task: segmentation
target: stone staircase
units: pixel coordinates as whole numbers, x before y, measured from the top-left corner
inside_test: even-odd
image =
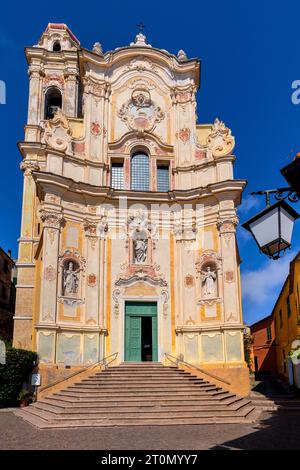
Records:
[[[217,423],[241,423],[254,422],[257,417],[255,408],[251,402],[226,391],[207,381],[175,367],[167,367],[159,363],[149,362],[147,363],[125,363],[94,374],[65,389],[40,400],[28,407],[18,410],[16,414],[32,424],[40,428],[66,428],[116,426],[181,425],[208,424]]]

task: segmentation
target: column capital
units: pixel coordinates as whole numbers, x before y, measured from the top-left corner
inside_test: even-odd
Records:
[[[239,221],[238,217],[235,215],[236,216],[228,217],[219,217],[217,221],[217,227],[220,233],[222,234],[231,233],[235,233],[236,229],[237,224],[238,226]]]
[[[34,161],[25,160],[20,163],[20,168],[24,173],[27,176],[31,175],[33,171],[39,171],[40,169],[40,168],[39,164],[35,161]]]
[[[39,215],[43,223],[45,228],[59,229],[65,225],[65,219],[61,213],[59,213],[52,211],[48,211],[44,209],[40,210]]]

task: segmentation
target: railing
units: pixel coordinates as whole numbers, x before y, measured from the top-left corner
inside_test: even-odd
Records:
[[[178,357],[173,356],[167,353],[165,353],[165,356],[170,362],[175,363],[178,368],[179,364],[183,364],[188,367],[199,371],[202,373],[228,385],[231,385],[231,383],[226,380],[211,373],[206,370],[204,370],[199,367],[182,360]]]
[[[104,365],[104,369],[107,369],[108,365],[114,361],[117,357],[119,353],[117,352],[106,357],[95,363],[94,363],[87,367],[75,372],[64,378],[47,385],[39,390],[41,392],[47,389],[57,385],[71,378],[75,377],[75,376],[92,369],[102,364]],[[109,361],[106,361],[111,358],[113,358]]]

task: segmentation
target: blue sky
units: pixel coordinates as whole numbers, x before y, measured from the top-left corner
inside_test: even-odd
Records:
[[[241,221],[245,220],[261,208],[264,202],[249,197],[250,192],[259,189],[284,185],[279,169],[288,163],[300,148],[300,105],[293,105],[291,99],[293,81],[300,79],[299,25],[300,1],[275,2],[270,0],[245,2],[241,0],[213,1],[192,0],[188,3],[153,0],[149,2],[131,1],[89,2],[74,8],[74,2],[62,1],[56,4],[30,0],[26,3],[6,2],[1,6],[0,25],[0,79],[7,83],[7,105],[0,105],[1,175],[0,193],[1,205],[0,245],[5,249],[11,249],[16,257],[19,232],[22,192],[22,175],[19,169],[20,156],[15,142],[23,139],[23,127],[25,123],[28,91],[27,68],[23,48],[35,44],[48,22],[65,22],[79,39],[84,47],[91,48],[94,42],[100,41],[105,51],[128,44],[133,40],[137,30],[135,25],[142,20],[146,25],[146,32],[149,43],[156,47],[163,48],[175,53],[182,47],[190,57],[200,57],[202,64],[201,88],[198,94],[198,122],[211,122],[218,116],[230,127],[236,139],[236,153],[235,177],[249,180],[240,212]],[[239,243],[242,260],[244,322],[251,323],[269,314],[288,271],[288,263],[300,247],[300,221],[294,233],[292,252],[277,262],[273,262],[260,255],[254,243],[243,229],[238,230]],[[299,203],[293,206],[300,211]]]

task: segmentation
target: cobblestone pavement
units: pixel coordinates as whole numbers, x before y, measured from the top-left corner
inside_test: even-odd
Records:
[[[228,425],[174,426],[123,427],[93,428],[62,430],[39,430],[14,415],[13,410],[0,410],[0,450],[23,449],[35,450],[40,449],[57,450],[72,449],[93,450],[122,450],[126,449],[135,450],[149,450],[212,449],[216,450],[221,449],[300,449],[300,411],[278,411],[271,414],[265,412],[260,422],[252,425],[242,425],[234,424]]]

